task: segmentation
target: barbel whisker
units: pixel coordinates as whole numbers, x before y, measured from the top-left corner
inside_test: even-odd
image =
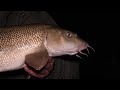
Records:
[[[86,50],[87,50],[88,54],[90,54],[88,47]]]
[[[88,45],[89,49],[90,47],[95,53],[95,51],[92,47]]]
[[[88,58],[88,55],[87,54],[80,51],[79,50],[80,54],[86,55]]]
[[[76,54],[77,57],[81,59],[83,59],[78,55]]]

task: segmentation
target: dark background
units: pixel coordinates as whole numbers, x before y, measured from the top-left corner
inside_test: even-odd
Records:
[[[88,79],[92,79],[90,80],[97,79],[120,79],[120,62],[118,58],[119,56],[119,40],[120,32],[119,34],[120,27],[119,29],[120,23],[120,13],[116,13],[110,12],[108,14],[106,10],[104,10],[99,12],[99,9],[96,14],[96,10],[92,11],[80,10],[79,9],[75,10],[71,10],[66,9],[68,10],[61,10],[51,11],[47,11],[53,18],[60,27],[67,29],[74,32],[78,32],[76,33],[85,40],[94,48],[96,52],[95,53],[91,51],[90,50],[91,54],[89,54],[89,57],[83,56],[82,57],[83,59],[76,58],[77,57],[72,56],[66,57],[69,58],[75,58],[77,59],[72,59],[77,61],[74,61],[80,63],[80,79],[84,79],[82,80]],[[64,56],[63,58],[65,58]]]
[[[62,27],[78,33],[78,35],[87,41],[96,51],[96,53],[93,53],[91,50],[91,53],[88,58],[83,56],[83,60],[80,60],[80,79],[116,79],[120,79],[120,65],[118,57],[119,51],[118,53],[119,43],[119,33],[118,31],[120,30],[119,26],[120,18],[120,13],[111,13],[113,12],[105,13],[108,11],[103,11],[104,13],[98,12],[96,13],[93,12],[91,13],[82,12],[81,10],[66,10],[62,11],[48,11],[48,13],[54,18],[58,25]]]

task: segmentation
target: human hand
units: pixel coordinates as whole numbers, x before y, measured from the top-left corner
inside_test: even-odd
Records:
[[[24,67],[24,70],[31,76],[33,76],[41,79],[47,77],[53,69],[54,65],[54,59],[49,59],[47,63],[42,69],[43,70],[38,71],[40,72],[36,72],[36,71],[31,69],[27,66]],[[28,79],[30,78],[29,76]]]

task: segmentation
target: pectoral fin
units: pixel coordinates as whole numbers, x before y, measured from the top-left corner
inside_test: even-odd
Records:
[[[27,55],[26,54],[25,60],[26,64],[31,67],[35,69],[35,70],[39,70],[45,66],[47,64],[49,57],[47,50],[43,47],[41,47],[43,48],[38,51],[34,53]]]

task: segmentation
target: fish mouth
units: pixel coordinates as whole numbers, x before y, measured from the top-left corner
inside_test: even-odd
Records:
[[[89,48],[93,49],[91,50],[95,52],[95,50],[89,45],[88,45],[85,47],[81,48],[79,44],[78,46],[75,47],[68,50],[69,49],[64,50],[66,49],[62,50],[58,50],[54,52],[57,54],[58,54],[58,56],[62,54],[75,55],[80,58],[82,58],[77,54],[79,53],[83,55],[86,55],[88,58],[88,55],[89,54],[90,54]],[[81,52],[84,50],[87,50],[88,53],[88,54],[85,53]]]
[[[90,54],[89,48],[94,52],[96,51],[92,48],[93,47],[88,44],[86,47],[81,48],[80,45],[71,49],[67,50],[62,50],[62,52],[69,52],[69,55],[75,55],[80,58],[82,59],[79,54],[78,56],[78,52],[79,53],[88,57],[88,55],[89,53]],[[88,54],[84,53],[81,51],[86,50],[87,50],[87,52]]]
[[[82,59],[80,55],[77,54],[79,53],[88,57],[88,55],[89,53],[90,55],[90,52],[88,48],[89,48],[94,52],[95,52],[94,48],[88,44],[86,47],[87,48],[82,49],[78,49],[78,53],[74,55],[78,56],[77,57]],[[87,50],[87,52],[88,54],[84,53],[81,51],[86,50]]]

